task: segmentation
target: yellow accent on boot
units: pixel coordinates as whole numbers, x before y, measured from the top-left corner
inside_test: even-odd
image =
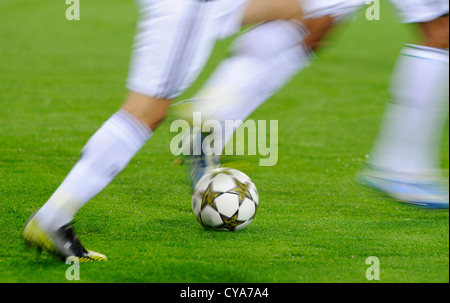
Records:
[[[52,239],[47,231],[40,227],[39,223],[37,222],[35,218],[31,218],[26,224],[22,232],[22,234],[25,240],[29,245],[38,247],[39,248],[48,251],[52,253],[57,253],[57,250],[54,244]]]

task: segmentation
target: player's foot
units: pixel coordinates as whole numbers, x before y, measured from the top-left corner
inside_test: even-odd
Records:
[[[74,232],[72,225],[68,224],[53,232],[49,232],[42,228],[34,216],[32,216],[28,221],[23,229],[22,234],[27,244],[35,247],[40,250],[44,250],[63,259],[70,257],[76,257],[80,262],[103,261],[107,260],[106,256],[97,252],[89,251],[83,246]]]
[[[193,152],[189,157],[190,172],[189,181],[193,189],[200,179],[209,172],[215,169],[220,167],[220,156],[210,153],[206,151],[202,150],[200,155],[193,155]],[[201,143],[206,135],[204,134],[193,134],[201,136]]]
[[[369,166],[359,175],[359,180],[365,185],[376,189],[401,202],[438,209],[449,209],[449,193],[438,179],[433,178],[413,176],[391,172],[371,166]]]
[[[204,140],[212,133],[205,133],[201,131],[203,125],[195,125],[194,116],[195,108],[203,108],[205,106],[199,106],[198,103],[206,104],[208,103],[200,98],[195,99],[190,99],[181,101],[174,105],[174,113],[179,118],[189,122],[191,127],[188,133],[187,131],[181,139],[182,141],[186,140],[185,136],[189,136],[190,144],[188,145],[190,150],[186,151],[183,151],[183,155],[187,155],[183,161],[189,163],[190,169],[189,177],[188,181],[192,188],[193,189],[200,179],[210,171],[217,168],[221,167],[220,160],[220,156],[216,155],[210,148],[210,144],[204,144]],[[200,142],[200,148],[198,145]]]

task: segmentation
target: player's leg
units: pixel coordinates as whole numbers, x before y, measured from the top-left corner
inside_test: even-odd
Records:
[[[318,49],[321,42],[338,21],[330,14],[301,22],[302,18],[295,18],[288,21],[281,20],[264,23],[245,33],[234,42],[232,46],[233,55],[222,62],[204,86],[194,98],[199,100],[196,104],[195,109],[205,114],[205,118],[216,119],[220,121],[229,120],[239,120],[243,121],[262,104],[272,96],[296,75],[305,68],[309,66],[314,55],[314,51]]]
[[[218,137],[215,141],[215,151],[222,150],[225,144],[233,133],[225,131],[224,120],[242,121],[281,86],[303,67],[309,64],[308,60],[310,51],[305,45],[300,43],[306,36],[306,32],[298,23],[279,21],[272,21],[261,25],[245,33],[236,40],[233,45],[233,55],[221,63],[202,89],[196,95],[191,103],[185,103],[179,107],[180,116],[189,121],[193,118],[193,113],[202,113],[202,121],[213,119],[222,123],[222,133],[214,132]],[[191,155],[188,160],[191,168],[190,182],[193,186],[207,172],[219,166],[217,152],[213,155],[204,150],[200,155]],[[194,136],[210,136],[210,134],[198,132]]]
[[[71,256],[79,257],[81,261],[102,260],[107,259],[103,255],[87,251],[74,234],[70,223],[79,209],[106,187],[120,171],[124,169],[133,157],[147,141],[164,118],[171,99],[179,95],[195,78],[208,58],[217,34],[208,30],[214,25],[215,19],[210,16],[215,2],[175,0],[166,1],[140,0],[141,15],[136,36],[130,73],[127,86],[130,91],[122,108],[107,120],[89,140],[83,149],[81,157],[59,187],[50,198],[27,223],[23,231],[24,238],[30,243],[64,257]]]
[[[310,64],[313,50],[319,47],[320,42],[335,25],[341,19],[357,9],[362,5],[364,1],[332,1],[329,6],[315,5],[309,11],[311,16],[306,19],[298,18],[287,21],[274,21],[265,23],[252,29],[245,33],[234,42],[232,47],[233,55],[221,63],[205,85],[193,99],[192,104],[184,104],[180,106],[180,111],[185,112],[184,116],[188,119],[192,112],[201,112],[205,120],[212,119],[221,121],[223,130],[225,130],[224,120],[233,120],[235,126],[243,121],[256,109],[289,81],[292,77]],[[191,176],[193,185],[206,172],[212,168],[199,165],[191,165]],[[221,150],[232,136],[235,129],[224,131],[215,143],[217,150]],[[196,163],[208,163],[208,161],[192,161]],[[221,140],[221,145],[216,144]]]
[[[393,73],[391,86],[392,100],[387,106],[385,117],[380,129],[379,136],[374,146],[369,163],[369,168],[363,173],[363,179],[372,186],[383,191],[401,201],[436,207],[448,208],[448,190],[440,184],[442,180],[439,173],[440,169],[440,149],[443,132],[448,115],[448,75],[449,71],[448,34],[449,21],[448,14],[448,1],[436,1],[432,4],[419,1],[422,5],[422,9],[410,12],[411,7],[403,6],[399,1],[398,5],[407,21],[416,23],[423,33],[424,38],[421,44],[408,44],[404,48]]]

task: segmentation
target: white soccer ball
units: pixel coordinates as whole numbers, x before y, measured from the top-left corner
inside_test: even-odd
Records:
[[[250,178],[245,174],[237,170],[229,168],[218,168],[210,172],[201,178],[195,186],[192,198],[192,209],[199,223],[204,227],[211,230],[236,231],[246,228],[254,219],[259,203],[259,197],[256,187]]]

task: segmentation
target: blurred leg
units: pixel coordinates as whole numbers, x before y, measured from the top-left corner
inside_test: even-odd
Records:
[[[392,99],[387,106],[383,122],[369,162],[372,168],[366,179],[369,184],[389,194],[399,200],[407,202],[427,205],[431,207],[448,208],[448,189],[440,184],[444,181],[440,173],[440,162],[441,142],[448,115],[448,83],[449,71],[448,32],[449,20],[448,15],[430,21],[417,23],[423,34],[423,40],[418,44],[409,44],[405,46],[394,70],[392,79],[391,88]],[[404,15],[412,19],[413,14],[408,14],[406,8]],[[448,13],[448,3],[443,2],[443,7],[447,6]]]
[[[388,105],[384,122],[381,128],[380,136],[374,149],[373,156],[370,163],[383,167],[416,174],[426,174],[439,168],[440,143],[447,116],[448,98],[448,49],[448,16],[428,22],[419,24],[424,34],[423,45],[406,45],[394,71],[391,89],[393,99]]]

